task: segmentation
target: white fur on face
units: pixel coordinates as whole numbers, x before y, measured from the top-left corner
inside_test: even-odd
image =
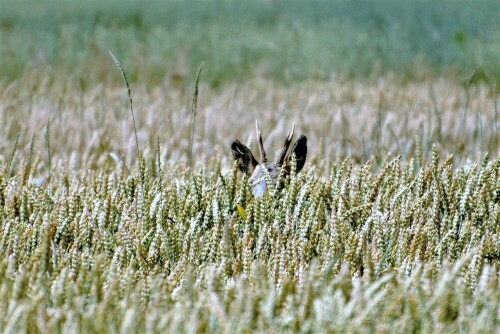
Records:
[[[265,164],[259,164],[255,169],[249,179],[249,182],[252,188],[252,191],[255,197],[260,197],[268,192],[268,188],[266,182],[266,170],[269,175],[272,182],[275,184],[279,175],[279,168],[277,168],[275,164],[267,163]]]

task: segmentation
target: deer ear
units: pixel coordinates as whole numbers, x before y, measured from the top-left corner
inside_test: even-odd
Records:
[[[251,175],[258,164],[257,160],[255,158],[249,148],[247,147],[237,140],[234,140],[231,145],[232,154],[234,159],[237,161],[239,170],[249,176]]]
[[[307,151],[307,137],[303,135],[300,135],[300,136],[295,143],[291,151],[291,155],[295,154],[296,160],[296,173],[300,172],[302,168],[303,168],[306,161]]]

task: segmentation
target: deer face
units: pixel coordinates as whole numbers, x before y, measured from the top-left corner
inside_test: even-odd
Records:
[[[268,163],[263,144],[261,132],[257,122],[256,123],[257,137],[259,141],[259,146],[261,158],[261,162],[257,161],[250,149],[237,140],[233,141],[231,145],[232,154],[238,165],[238,169],[249,177],[249,182],[252,188],[254,196],[259,197],[263,196],[268,190],[266,180],[270,180],[275,186],[282,172],[284,177],[289,175],[291,171],[291,160],[293,155],[295,155],[296,163],[296,173],[300,172],[305,163],[307,154],[307,136],[301,135],[294,144],[290,154],[286,154],[293,138],[294,130],[294,125],[285,139],[284,145],[275,163]]]

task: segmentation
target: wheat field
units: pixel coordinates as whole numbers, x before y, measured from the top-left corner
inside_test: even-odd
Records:
[[[48,1],[36,4],[20,0],[0,4],[0,154],[0,333],[498,333],[500,329],[500,133],[498,97],[499,6],[497,1],[483,0],[481,6],[462,0],[402,2],[394,0],[331,1],[313,0],[314,6],[301,1],[234,0],[151,1],[148,7],[133,1]],[[230,143],[237,138],[256,152],[255,120],[259,121],[268,155],[273,161],[291,125],[307,136],[308,154],[304,170],[285,179],[282,190],[270,185],[268,194],[255,199],[247,177],[239,173],[231,154]],[[125,84],[119,67],[129,76]]]
[[[33,77],[0,87],[2,136],[1,161],[0,292],[1,332],[324,332],[387,331],[418,332],[495,332],[499,328],[500,174],[495,91],[487,85],[463,86],[442,79],[405,84],[390,76],[363,80],[341,80],[322,84],[302,83],[281,87],[274,82],[252,81],[218,90],[200,83],[191,168],[187,163],[192,92],[164,84],[152,89],[131,83],[141,156],[138,160],[126,89],[117,81],[82,91],[71,81],[42,81]],[[228,145],[236,137],[254,146],[253,121],[257,118],[262,125],[266,147],[278,149],[291,121],[309,138],[309,157],[304,171],[286,182],[285,188],[262,198],[253,198],[247,179],[236,172]]]

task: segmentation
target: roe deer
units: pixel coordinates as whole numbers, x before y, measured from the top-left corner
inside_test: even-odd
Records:
[[[261,133],[257,120],[256,123],[256,129],[260,152],[261,162],[259,163],[254,156],[249,148],[244,145],[237,139],[232,142],[231,147],[233,158],[237,161],[238,169],[249,177],[249,182],[252,188],[252,191],[255,197],[262,197],[268,190],[266,183],[266,172],[269,176],[271,181],[275,186],[277,184],[280,174],[284,177],[288,176],[291,171],[291,164],[292,156],[295,155],[296,163],[296,173],[300,172],[304,165],[306,160],[307,150],[307,137],[301,134],[295,143],[289,155],[287,153],[289,147],[291,143],[294,134],[295,124],[293,124],[292,128],[287,135],[282,149],[275,163],[271,163],[267,161],[266,153],[263,146],[263,142]]]

